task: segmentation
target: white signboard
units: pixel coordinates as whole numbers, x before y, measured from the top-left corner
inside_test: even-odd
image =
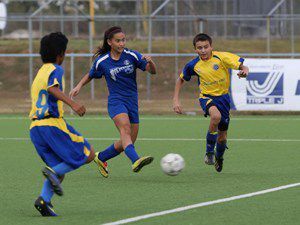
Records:
[[[0,30],[3,30],[6,26],[7,11],[6,6],[4,3],[0,2]]]
[[[240,110],[257,110],[290,111],[300,111],[300,59],[246,59],[244,64],[249,67],[250,72],[247,79],[239,79],[237,75],[237,71],[232,71],[231,88],[231,94],[233,102],[233,109]]]

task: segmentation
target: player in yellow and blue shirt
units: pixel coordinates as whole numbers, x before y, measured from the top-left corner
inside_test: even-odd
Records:
[[[58,32],[44,36],[41,41],[40,49],[40,53],[43,63],[34,80],[31,89],[31,93],[32,107],[29,116],[32,121],[30,127],[30,138],[40,156],[47,166],[42,171],[46,178],[40,195],[35,202],[34,206],[40,212],[42,216],[57,216],[53,209],[51,202],[52,194],[63,195],[61,184],[65,174],[74,170],[86,163],[90,162],[96,157],[93,149],[86,139],[63,119],[63,102],[70,106],[79,116],[83,116],[85,112],[84,106],[74,101],[63,93],[64,87],[64,71],[61,65],[64,59],[65,53],[67,47],[68,39],[62,33]]]
[[[210,117],[210,123],[206,138],[206,146],[205,163],[209,165],[215,165],[215,169],[219,172],[221,172],[223,167],[223,157],[225,150],[227,147],[227,134],[230,118],[230,98],[229,94],[230,78],[229,69],[240,70],[238,74],[240,78],[248,76],[249,68],[243,65],[244,59],[234,54],[226,52],[221,52],[213,51],[212,46],[212,41],[211,37],[204,33],[200,33],[194,37],[193,43],[197,57],[186,64],[176,83],[175,88],[173,102],[173,108],[175,112],[181,114],[182,110],[179,101],[179,93],[184,81],[189,81],[193,75],[198,78],[198,83],[200,91],[199,100],[201,106],[204,112],[205,117],[209,115]],[[216,144],[216,153],[213,152]]]
[[[143,71],[147,71],[152,74],[156,74],[156,67],[150,56],[142,56],[139,52],[125,48],[126,39],[125,34],[120,27],[112,27],[105,31],[103,43],[102,47],[99,47],[97,52],[94,57],[94,62],[90,71],[85,75],[74,89],[70,93],[71,97],[77,96],[82,87],[93,79],[99,79],[104,77],[106,81],[109,93],[107,106],[109,115],[114,122],[120,134],[120,139],[103,151],[96,154],[95,160],[102,176],[108,177],[108,173],[106,161],[117,156],[123,151],[127,157],[131,160],[133,172],[138,172],[144,166],[151,163],[154,158],[150,156],[140,157],[137,153],[134,144],[138,135],[139,125],[138,100],[138,94],[136,78],[136,70],[139,69]]]

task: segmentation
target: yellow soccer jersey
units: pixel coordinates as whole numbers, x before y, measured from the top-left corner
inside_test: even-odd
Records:
[[[229,88],[230,82],[229,69],[233,69],[237,70],[242,62],[243,63],[244,59],[234,54],[226,52],[221,52],[213,51],[212,56],[208,61],[204,61],[199,57],[195,58],[185,65],[184,69],[180,75],[180,77],[186,81],[189,81],[191,78],[191,76],[198,76],[198,81],[200,92],[200,97],[202,93],[203,94],[215,96],[219,96],[229,93]]]
[[[57,99],[53,96],[49,94],[47,90],[52,86],[59,85],[60,90],[63,91],[64,87],[64,81],[63,74],[64,72],[62,67],[58,65],[50,63],[45,63],[39,70],[33,82],[31,89],[31,95],[32,107],[29,116],[32,119],[42,119],[46,117],[60,118],[63,117],[63,102]]]

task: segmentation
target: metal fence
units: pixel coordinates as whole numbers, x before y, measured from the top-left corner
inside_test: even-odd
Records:
[[[101,38],[104,30],[110,25],[120,25],[124,27],[128,36],[134,38],[144,39],[148,41],[147,53],[153,53],[152,41],[157,38],[174,39],[174,54],[178,54],[179,39],[193,36],[199,32],[207,32],[215,37],[232,38],[264,38],[266,42],[266,52],[270,57],[272,38],[285,38],[290,41],[285,47],[289,46],[287,52],[295,53],[295,37],[300,34],[300,29],[294,29],[300,27],[300,0],[282,0],[278,1],[272,0],[265,1],[253,0],[138,0],[129,0],[121,1],[115,0],[107,1],[103,0],[75,1],[60,0],[26,1],[18,1],[10,0],[8,6],[10,12],[14,10],[13,4],[18,4],[16,8],[24,8],[25,2],[29,11],[24,14],[9,13],[7,20],[8,24],[6,29],[2,33],[2,38],[10,38],[10,34],[4,34],[22,27],[27,30],[29,61],[29,67],[30,81],[32,81],[33,73],[33,40],[41,37],[46,33],[55,30],[60,30],[70,36],[85,38],[89,40],[89,53],[93,52],[94,38]],[[178,73],[178,57],[175,57],[174,69],[176,74]]]
[[[159,73],[158,77],[139,76],[139,82],[140,97],[144,99],[169,98],[173,90],[174,81],[183,65],[194,55],[179,53],[179,42],[184,39],[189,41],[197,32],[205,32],[211,34],[214,38],[229,39],[263,39],[265,44],[265,51],[256,53],[239,53],[245,57],[299,57],[299,51],[297,52],[296,40],[300,35],[300,0],[269,0],[265,1],[255,0],[123,0],[81,0],[42,0],[38,1],[28,0],[17,1],[9,0],[7,5],[8,9],[7,25],[1,34],[1,39],[20,38],[23,30],[23,38],[27,38],[29,46],[24,46],[23,54],[0,54],[0,61],[2,66],[1,79],[10,84],[11,80],[7,72],[14,68],[13,74],[21,73],[13,82],[20,80],[19,84],[11,83],[10,91],[0,83],[0,92],[4,90],[10,96],[20,98],[20,94],[26,97],[30,96],[28,85],[24,85],[24,78],[29,86],[40,63],[38,54],[34,54],[33,41],[41,38],[44,34],[56,30],[60,30],[72,38],[88,40],[88,46],[84,54],[67,54],[65,64],[68,86],[71,89],[84,73],[88,71],[90,64],[90,59],[96,38],[101,40],[104,30],[113,25],[119,25],[123,27],[128,37],[135,40],[144,40],[147,44],[144,53],[151,54],[158,63]],[[153,53],[153,40],[160,40],[167,41],[173,39],[173,52],[167,53]],[[90,89],[84,93],[94,99],[105,98],[97,89],[103,90],[104,85],[99,87],[93,82]],[[282,53],[277,53],[272,50],[273,39],[285,39]],[[195,89],[190,88],[194,95]],[[7,61],[8,57],[14,60]]]
[[[195,54],[183,53],[152,53],[151,55],[157,63],[158,69],[158,75],[151,78],[150,74],[138,76],[140,87],[142,94],[142,98],[148,100],[152,99],[152,93],[155,93],[159,92],[158,98],[168,97],[173,90],[173,87],[178,76],[178,72],[185,63],[193,57],[197,57]],[[34,77],[27,73],[25,65],[29,66],[27,62],[29,58],[33,58],[33,69],[36,73],[41,63],[39,54],[0,54],[0,62],[2,62],[2,78],[9,71],[7,67],[19,67],[22,72],[19,76],[22,83],[22,87],[19,87],[19,91],[29,94],[32,81]],[[80,53],[73,53],[69,54],[66,54],[66,58],[63,66],[64,66],[66,72],[67,90],[71,90],[84,74],[89,71],[92,54],[88,53],[84,54]],[[246,58],[300,58],[300,53],[270,53],[272,54],[264,53],[236,53],[239,55]],[[94,101],[96,95],[95,84],[93,81],[90,90],[90,98]],[[161,88],[160,90],[154,90],[151,81],[151,79],[157,79],[154,82],[158,83]],[[171,68],[163,64],[167,65],[174,64],[175,61],[179,62],[178,68]],[[9,58],[16,60],[8,65],[5,65],[5,61]],[[24,86],[24,80],[27,80],[27,86]],[[162,85],[162,84],[167,82],[168,86]],[[15,79],[13,78],[8,75],[8,79]],[[106,87],[100,87],[101,91]],[[13,89],[9,91],[15,92],[16,90]],[[101,97],[104,97],[104,95],[97,95]],[[164,94],[161,92],[163,91],[167,92]]]

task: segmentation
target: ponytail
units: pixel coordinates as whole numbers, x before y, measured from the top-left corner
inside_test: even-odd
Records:
[[[111,49],[110,45],[109,45],[107,40],[113,38],[114,34],[118,33],[122,33],[123,32],[121,27],[115,26],[113,26],[106,30],[104,34],[103,43],[101,47],[99,46],[94,54],[92,59],[94,60],[99,56],[105,54],[111,50]]]

